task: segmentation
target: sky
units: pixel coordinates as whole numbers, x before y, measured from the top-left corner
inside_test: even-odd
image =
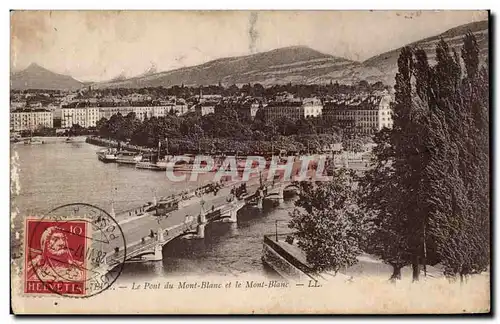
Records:
[[[159,72],[203,63],[217,58],[252,54],[288,46],[301,45],[332,55],[360,61],[426,37],[436,35],[461,24],[488,19],[485,11],[238,11],[12,11],[11,16],[11,71],[17,71],[25,68],[33,62],[55,72],[70,75],[81,81],[103,81],[122,75],[129,77],[138,75],[153,67]]]

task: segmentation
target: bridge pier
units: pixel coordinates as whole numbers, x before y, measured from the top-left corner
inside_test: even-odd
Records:
[[[257,208],[259,209],[263,209],[263,201],[264,201],[263,197],[258,197],[257,204]]]
[[[280,186],[278,194],[278,202],[280,205],[284,203],[284,186],[282,186],[284,185]]]
[[[223,221],[226,222],[233,223],[237,223],[237,215],[238,209],[236,208],[234,208],[229,211],[229,218],[224,218]]]
[[[163,248],[163,244],[165,241],[164,234],[164,230],[160,227],[157,232],[157,239],[158,243],[155,245],[154,250],[154,254],[153,261],[162,261],[163,259],[163,254],[162,252]]]
[[[205,235],[205,228],[206,224],[204,223],[200,223],[199,225],[198,223],[197,230],[197,234],[196,234],[198,238],[203,239]]]
[[[165,240],[164,235],[164,231],[161,227],[158,229],[157,236],[159,242],[164,242]]]
[[[201,213],[200,211],[199,218],[199,223],[201,223],[205,224],[207,222],[206,217],[206,213],[202,211]]]
[[[154,250],[154,254],[153,261],[162,261],[163,259],[163,245],[159,243],[160,244],[156,244]]]

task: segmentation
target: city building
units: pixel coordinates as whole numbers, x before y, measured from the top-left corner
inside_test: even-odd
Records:
[[[161,106],[153,106],[153,116],[156,117],[162,117],[166,116],[169,112],[174,110],[174,104],[167,104],[169,105]]]
[[[165,112],[166,108],[165,106],[112,106],[110,107],[99,107],[99,119],[105,118],[109,120],[113,115],[117,115],[119,113],[124,117],[133,112],[136,118],[143,121],[147,118],[165,116]]]
[[[264,118],[267,120],[274,120],[279,119],[283,117],[287,117],[293,120],[296,120],[302,118],[315,117],[322,116],[323,106],[320,100],[315,98],[308,98],[306,99],[289,99],[282,101],[273,101],[268,103],[266,107],[263,108],[264,114]]]
[[[187,113],[190,111],[187,103],[183,100],[177,100],[174,107],[175,110],[179,116]]]
[[[113,105],[102,103],[98,106],[86,107],[80,107],[74,104],[66,105],[61,109],[61,121],[62,127],[70,127],[74,124],[78,124],[83,127],[92,127],[96,126],[97,121],[104,118],[109,120],[113,115],[117,115],[119,113],[124,117],[133,112],[138,120],[144,121],[146,118],[157,117],[164,117],[174,110],[179,115],[186,114],[189,110],[187,104],[181,101],[177,103],[175,102],[167,103],[164,105],[138,106],[130,105]]]
[[[153,117],[154,113],[154,107],[152,106],[135,106],[133,107],[117,107],[121,109],[122,109],[123,112],[120,111],[121,114],[125,116],[130,112],[134,112],[136,116],[136,118],[142,121],[146,120],[145,119]],[[109,119],[111,116],[107,117],[104,118]]]
[[[53,113],[47,110],[43,109],[18,109],[10,112],[10,127],[12,131],[36,130],[37,128],[44,127],[53,128]]]
[[[211,113],[215,113],[215,106],[218,105],[214,102],[202,102],[204,103],[197,104],[195,107],[195,111],[203,116]]]
[[[316,98],[308,98],[303,100],[304,117],[306,118],[311,117],[318,117],[322,115],[323,107],[321,100],[320,100]]]
[[[258,110],[262,107],[261,103],[257,101],[247,101],[239,106],[237,110],[239,116],[244,119],[252,120],[254,119],[256,115]]]
[[[26,102],[25,100],[23,101],[11,101],[10,104],[10,110],[14,110],[21,109],[25,107],[26,107]]]
[[[363,134],[372,134],[386,127],[391,129],[393,125],[392,112],[390,105],[392,98],[387,91],[358,94],[342,94],[325,103],[323,111],[323,116],[342,127],[351,127]]]
[[[138,108],[139,107],[121,106],[111,106],[107,107],[98,107],[99,115],[99,120],[103,118],[104,118],[109,120],[113,115],[117,115],[119,113],[123,116],[127,116],[129,113],[134,112],[134,108]],[[137,113],[136,111],[136,115],[137,117]]]
[[[61,128],[69,128],[75,125],[79,125],[83,127],[95,127],[100,117],[99,107],[75,107],[73,108],[61,108]]]

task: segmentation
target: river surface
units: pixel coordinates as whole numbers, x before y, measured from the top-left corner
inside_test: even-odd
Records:
[[[200,175],[198,183],[189,182],[175,183],[168,180],[164,172],[136,169],[132,166],[99,162],[95,153],[102,148],[85,143],[31,145],[11,145],[11,158],[19,176],[12,175],[18,179],[17,183],[19,190],[11,190],[11,203],[12,211],[24,215],[33,215],[46,213],[59,205],[78,202],[91,204],[110,211],[112,200],[117,213],[140,205],[157,197],[164,196],[191,188],[195,188],[210,181],[211,174]],[[264,267],[261,261],[263,235],[274,233],[277,223],[279,233],[290,232],[287,227],[288,213],[293,207],[293,201],[286,201],[283,205],[259,211],[255,209],[240,210],[237,224],[223,223],[215,223],[207,225],[204,239],[189,240],[185,239],[174,240],[165,246],[163,252],[164,258],[163,262],[136,263],[127,264],[121,275],[124,279],[128,278],[183,275],[187,274],[198,275],[210,274],[232,276],[250,273],[271,275]],[[15,231],[22,226],[22,222],[14,223]]]

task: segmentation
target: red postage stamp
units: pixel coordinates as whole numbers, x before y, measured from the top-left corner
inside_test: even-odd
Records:
[[[26,224],[25,266],[24,279],[24,292],[28,294],[52,294],[82,296],[86,293],[85,283],[86,279],[85,253],[86,249],[88,234],[87,222],[79,220],[69,220],[59,221],[36,219],[27,219]]]

